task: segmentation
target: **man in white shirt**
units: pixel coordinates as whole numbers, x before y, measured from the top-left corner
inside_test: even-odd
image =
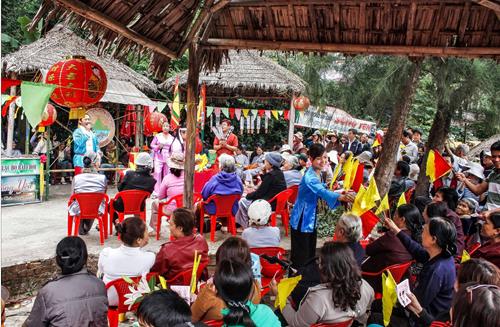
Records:
[[[402,140],[400,147],[400,151],[398,153],[398,161],[403,160],[403,156],[407,156],[410,160],[409,164],[416,163],[418,159],[418,149],[416,145],[411,141],[412,137],[412,134],[408,131],[403,131]]]

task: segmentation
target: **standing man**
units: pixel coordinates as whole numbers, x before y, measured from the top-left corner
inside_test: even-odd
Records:
[[[411,141],[412,137],[411,133],[407,131],[403,131],[402,139],[401,141],[400,150],[398,154],[398,161],[403,160],[403,156],[407,156],[410,160],[409,164],[416,163],[418,159],[418,149],[416,145]]]
[[[228,119],[224,119],[221,124],[222,135],[216,136],[214,140],[214,149],[217,153],[217,158],[224,153],[233,156],[238,146],[238,139],[236,135],[232,132],[231,125],[231,121]]]
[[[75,176],[81,173],[84,167],[83,162],[83,157],[93,153],[97,154],[99,149],[98,146],[98,142],[97,138],[91,129],[92,125],[90,117],[87,113],[81,118],[79,120],[79,126],[73,133],[73,146],[74,150],[73,165],[75,169]]]
[[[412,139],[413,143],[417,146],[419,157],[418,162],[420,163],[424,155],[425,151],[425,144],[422,140],[422,131],[418,129],[413,129],[413,135]]]
[[[371,152],[371,146],[369,142],[369,138],[367,134],[366,133],[362,133],[360,137],[360,139],[362,147],[362,152],[369,151],[367,152]]]
[[[343,150],[343,152],[350,151],[352,152],[354,156],[355,156],[359,155],[362,151],[362,144],[358,141],[356,137],[357,133],[357,129],[349,129],[348,132],[347,137],[347,141],[344,145]]]

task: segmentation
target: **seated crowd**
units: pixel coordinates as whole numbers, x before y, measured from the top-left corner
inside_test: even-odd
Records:
[[[192,270],[195,255],[201,255],[202,272],[196,299],[188,303],[171,289],[161,289],[145,295],[136,311],[138,326],[204,326],[207,321],[216,320],[227,326],[309,326],[347,322],[352,326],[500,326],[500,141],[481,155],[481,164],[473,163],[462,146],[456,153],[447,148],[442,155],[454,169],[431,184],[428,197],[414,195],[418,171],[412,168],[422,162],[424,150],[418,129],[403,132],[397,164],[388,191],[391,209],[380,217],[380,222],[367,236],[363,231],[364,218],[349,212],[342,213],[336,224],[332,241],[323,242],[316,257],[318,203],[322,202],[333,208],[342,205],[349,207],[355,196],[352,191],[342,192],[342,182],[331,173],[351,155],[366,164],[362,183],[367,187],[380,153],[380,146],[371,147],[368,135],[350,130],[346,137],[330,133],[324,142],[319,131],[304,143],[302,133],[295,133],[293,146],[283,146],[280,151],[265,152],[259,144],[250,158],[245,155],[245,147],[239,146],[235,156],[223,154],[217,158],[218,171],[204,186],[201,196],[204,202],[213,195],[242,195],[231,207],[241,236],[227,236],[215,253],[215,269],[206,269],[209,259],[209,247],[204,235],[198,233],[199,223],[217,210],[214,202],[197,204],[194,211],[171,203],[159,212],[159,205],[184,191],[184,154],[174,152],[168,160],[169,173],[163,179],[153,203],[150,224],[135,216],[119,221],[114,217],[114,225],[122,243],[119,248],[104,248],[99,255],[97,276],[87,271],[87,248],[81,237],[69,236],[60,241],[56,249],[56,261],[61,270],[60,276],[45,284],[39,291],[25,326],[107,326],[107,307],[119,304],[114,288],[106,289],[105,284],[123,277],[132,277],[154,272],[175,284],[178,275]],[[279,247],[283,236],[279,227],[271,227],[270,220],[277,203],[268,201],[287,188],[298,186],[297,199],[290,203],[290,261],[275,257],[286,277],[301,275],[301,279],[282,307],[275,308],[264,303],[268,296],[281,298],[280,276],[274,275],[269,282],[263,275],[267,258],[257,255],[255,248]],[[389,321],[384,321],[381,272],[388,266],[409,263],[401,281],[408,278],[410,282],[409,305],[395,304]],[[152,160],[148,153],[140,153],[136,158],[137,170],[127,173],[117,190],[139,189],[152,193],[156,182],[151,174]],[[106,183],[93,175],[94,158],[86,156],[84,173],[73,178],[73,193],[106,192]],[[158,215],[169,215],[170,240],[161,246],[157,254],[143,250],[155,228]],[[84,236],[91,229],[92,220],[81,220],[79,233]],[[408,194],[408,204],[397,205],[398,199]],[[78,216],[78,203],[72,203],[69,211]],[[123,211],[123,203],[114,202],[114,212]],[[204,232],[210,231],[210,226],[205,226]],[[221,227],[226,220],[217,222]]]

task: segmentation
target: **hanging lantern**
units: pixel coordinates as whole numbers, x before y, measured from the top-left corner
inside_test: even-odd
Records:
[[[293,102],[293,105],[295,109],[299,111],[303,111],[307,109],[308,108],[310,104],[310,99],[309,101],[308,97],[302,95],[300,96],[295,98]]]
[[[84,108],[90,106],[99,102],[104,95],[107,88],[107,78],[105,73],[101,66],[94,62],[86,59],[82,56],[74,56],[69,59],[58,62],[50,67],[44,83],[57,85],[50,98],[57,104],[70,108],[70,119],[79,119],[85,112]]]
[[[45,131],[45,127],[51,125],[56,121],[57,117],[57,112],[55,108],[52,104],[47,104],[42,115],[42,120],[39,124],[38,126],[39,132],[41,132]]]
[[[157,111],[155,111],[146,116],[145,125],[146,129],[150,132],[161,132],[163,127],[164,123],[168,122],[168,121],[167,117],[163,114]]]

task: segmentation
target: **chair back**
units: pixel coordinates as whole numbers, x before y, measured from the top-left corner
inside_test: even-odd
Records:
[[[208,169],[201,172],[195,172],[194,177],[194,192],[197,193],[201,193],[203,188],[210,178],[216,174],[216,171],[212,169]]]
[[[293,191],[290,195],[288,202],[292,204],[295,204],[298,194],[298,191],[299,185],[295,185],[290,187],[287,189],[291,189]]]
[[[124,304],[127,299],[125,295],[130,293],[129,286],[131,285],[122,278],[118,278],[106,284],[106,290],[109,290],[111,288],[115,288],[118,296],[118,305],[117,309],[118,313],[125,313],[131,311],[137,311],[138,304],[133,305],[129,311],[129,306]],[[147,273],[146,278],[149,282],[149,280],[154,277],[158,280],[158,273]],[[135,283],[139,283],[141,276],[137,276],[129,278]]]
[[[150,196],[149,192],[141,190],[126,190],[120,192],[115,195],[115,200],[121,198],[123,202],[124,208],[123,214],[141,214],[141,207],[145,200]]]
[[[167,281],[167,285],[174,285],[189,286],[191,281],[192,273],[192,268],[191,268],[177,274],[177,275],[168,280]],[[199,280],[203,272],[208,265],[208,264],[207,260],[206,262],[200,262],[196,275],[197,280]]]
[[[72,194],[68,202],[68,207],[75,199],[78,203],[80,208],[80,218],[84,219],[87,218],[94,218],[99,217],[99,208],[103,200],[105,200],[106,204],[109,202],[109,197],[104,193],[75,193],[77,194]]]
[[[214,216],[221,217],[232,217],[232,210],[234,203],[240,200],[242,194],[219,195],[214,194],[207,199],[203,204],[207,204],[213,201],[215,205],[216,209]]]
[[[167,205],[173,203],[171,202],[175,202],[176,208],[180,208],[184,206],[183,203],[183,195],[182,193],[174,196],[169,199],[164,203],[163,204],[163,205]]]
[[[259,248],[250,248],[250,251],[260,256],[260,255],[265,254],[272,257],[274,256],[281,259],[285,256],[286,250],[280,247],[263,247]],[[261,266],[261,270],[262,276],[272,278],[275,274],[275,273],[283,270],[280,264],[273,264],[262,258],[260,260]]]
[[[287,209],[288,201],[290,197],[293,193],[293,189],[287,189],[283,191],[274,196],[271,200],[267,200],[270,204],[275,201],[276,201],[276,207],[275,212],[279,213]]]
[[[335,323],[319,323],[311,325],[311,327],[349,327],[353,323],[353,319],[347,321]]]
[[[221,320],[210,320],[206,321],[203,321],[204,324],[210,327],[222,327],[224,324],[225,323]]]

